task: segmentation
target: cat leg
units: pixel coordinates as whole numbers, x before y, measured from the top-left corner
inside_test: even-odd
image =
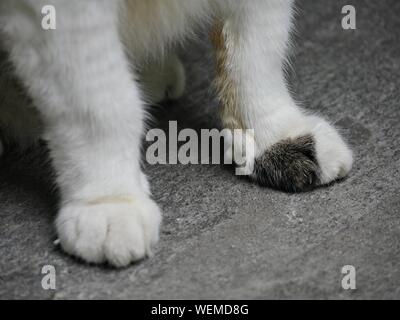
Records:
[[[139,74],[146,100],[147,100],[151,103],[158,103],[164,100],[177,100],[184,94],[186,78],[184,67],[179,57],[174,53],[170,53],[165,57],[155,61],[154,60],[144,63],[140,68]]]
[[[100,0],[71,1],[58,0],[25,1],[27,15],[23,15],[18,11],[6,16],[7,47],[18,74],[27,88],[43,120],[45,137],[48,142],[61,196],[60,211],[56,220],[56,227],[62,248],[69,253],[91,263],[107,262],[114,266],[121,267],[150,255],[152,246],[157,242],[161,217],[160,209],[151,198],[146,178],[140,169],[140,146],[143,129],[143,105],[138,88],[129,69],[129,65],[119,38],[117,25],[118,1]],[[57,13],[57,30],[45,31],[41,29],[41,7],[50,4],[55,5]]]
[[[228,129],[254,129],[255,152],[253,157],[246,160],[253,163],[254,169],[250,177],[261,185],[266,185],[289,191],[303,191],[315,186],[329,183],[348,174],[353,162],[352,153],[336,129],[326,121],[318,116],[308,115],[299,108],[291,97],[285,81],[284,68],[286,50],[288,46],[291,23],[292,1],[273,0],[267,1],[256,0],[248,1],[225,2],[222,12],[223,20],[216,25],[213,34],[213,41],[217,49],[218,67],[217,85],[222,105],[222,121]]]

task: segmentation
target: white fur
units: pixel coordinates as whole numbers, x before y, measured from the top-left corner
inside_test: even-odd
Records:
[[[90,262],[108,262],[116,266],[124,266],[145,256],[157,239],[162,214],[151,198],[147,180],[140,168],[140,138],[143,131],[143,99],[136,70],[144,70],[144,82],[154,77],[154,68],[145,66],[159,58],[161,73],[172,70],[172,75],[165,75],[152,89],[154,100],[160,100],[168,89],[172,98],[180,96],[183,91],[184,75],[180,61],[169,58],[168,49],[191,33],[197,24],[210,22],[214,17],[224,21],[224,34],[227,40],[229,73],[238,85],[240,111],[247,127],[255,130],[255,139],[258,155],[282,139],[313,133],[316,140],[317,156],[322,170],[323,184],[348,174],[352,163],[351,152],[335,129],[325,121],[315,116],[307,116],[293,101],[286,86],[283,69],[291,25],[292,0],[113,0],[2,0],[0,4],[0,27],[3,42],[9,53],[17,74],[29,92],[44,124],[44,138],[48,140],[62,198],[60,213],[57,220],[57,229],[63,249]],[[45,31],[41,29],[41,7],[50,4],[55,5],[57,12],[57,31]],[[117,200],[128,195],[132,201],[125,202]]]
[[[139,260],[151,255],[153,246],[158,241],[159,229],[161,218],[158,207],[146,195],[132,197],[131,201],[117,203],[106,203],[94,205],[82,202],[63,205],[56,222],[57,230],[64,249],[68,252],[92,263],[101,263],[107,261],[113,265],[121,267],[128,265],[130,262]]]
[[[317,156],[322,172],[322,183],[327,183],[344,176],[350,171],[352,164],[352,153],[335,129],[324,120],[315,116],[307,116],[293,100],[286,85],[284,70],[286,51],[289,44],[289,39],[293,1],[269,0],[271,1],[255,1],[256,4],[243,6],[241,11],[234,11],[225,24],[223,32],[228,42],[228,53],[231,78],[238,82],[240,111],[247,127],[255,130],[255,144],[256,148],[255,157],[260,156],[267,149],[279,141],[311,134],[316,139]]]

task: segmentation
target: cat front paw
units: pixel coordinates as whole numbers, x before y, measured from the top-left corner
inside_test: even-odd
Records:
[[[311,130],[315,143],[316,156],[319,168],[319,184],[328,184],[336,180],[344,178],[350,173],[353,165],[353,153],[336,128],[324,120],[313,115],[309,120],[311,124]]]
[[[334,127],[321,118],[312,116],[307,118],[307,127],[306,134],[295,137],[289,137],[283,139],[269,148],[254,160],[254,170],[250,177],[254,181],[263,186],[267,186],[290,192],[299,192],[311,190],[317,186],[328,184],[336,180],[343,178],[348,175],[352,167],[353,161],[353,156],[352,152]]]
[[[144,195],[127,197],[109,197],[82,202],[69,204],[62,208],[56,221],[56,227],[62,248],[68,253],[90,263],[107,263],[116,267],[123,267],[140,260],[152,254],[152,247],[157,243],[159,236],[159,229],[161,221],[161,213],[156,203]]]

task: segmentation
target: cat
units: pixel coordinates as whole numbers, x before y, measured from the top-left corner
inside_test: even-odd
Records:
[[[352,152],[335,127],[320,117],[304,112],[291,97],[285,79],[285,68],[294,12],[293,0],[51,0],[2,0],[0,6],[0,25],[1,41],[7,52],[16,74],[29,94],[33,106],[25,111],[0,106],[0,123],[19,136],[24,129],[30,132],[25,138],[34,142],[37,130],[48,143],[61,196],[59,212],[55,224],[62,248],[68,253],[91,263],[107,263],[116,267],[123,267],[152,255],[152,250],[157,242],[162,219],[159,207],[152,199],[148,180],[141,170],[140,157],[140,145],[144,127],[145,114],[144,109],[146,94],[156,102],[166,97],[177,99],[183,94],[185,79],[184,66],[174,52],[174,45],[193,35],[197,26],[211,24],[211,40],[215,47],[217,66],[216,86],[221,105],[221,123],[228,129],[254,129],[255,153],[247,159],[255,165],[250,178],[262,186],[270,186],[287,191],[301,191],[329,183],[346,176],[352,168],[353,158]],[[53,5],[57,14],[57,30],[43,30],[41,23],[43,16],[41,10],[44,5]],[[29,114],[35,119],[28,122]],[[41,129],[31,129],[33,124]]]

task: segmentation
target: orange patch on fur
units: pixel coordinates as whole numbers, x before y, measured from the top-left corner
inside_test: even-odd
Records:
[[[125,195],[109,195],[111,196],[106,196],[94,199],[95,200],[86,201],[86,205],[92,206],[104,204],[108,204],[125,203],[131,203],[135,202],[135,198],[133,196]]]
[[[239,107],[239,102],[237,89],[237,85],[230,75],[227,67],[228,63],[228,50],[226,44],[226,39],[224,33],[224,26],[222,22],[217,22],[211,32],[211,40],[216,50],[217,70],[217,76],[215,84],[219,98],[221,102],[221,117],[224,127],[231,129],[245,129],[241,114]]]

